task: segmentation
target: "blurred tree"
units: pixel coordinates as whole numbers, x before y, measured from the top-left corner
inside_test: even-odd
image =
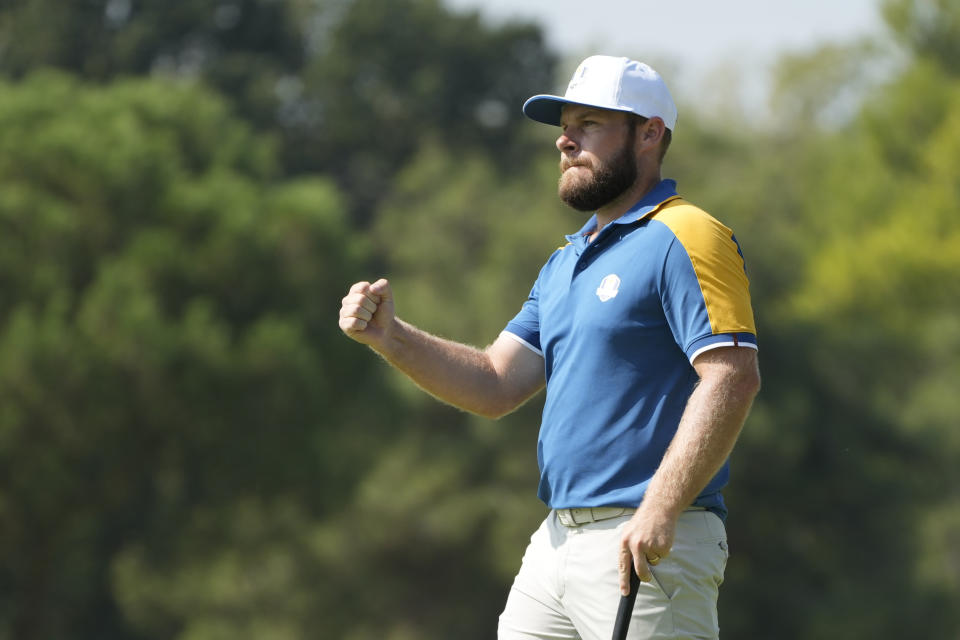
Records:
[[[61,68],[90,79],[104,80],[120,74],[143,75],[159,69],[188,75],[203,74],[208,78],[227,78],[231,69],[250,79],[266,67],[296,70],[304,58],[303,34],[298,24],[297,8],[316,3],[281,2],[268,0],[192,0],[173,4],[152,0],[83,0],[65,5],[51,0],[10,0],[0,9],[1,69],[14,77],[21,77],[37,67],[50,66]]]
[[[774,65],[774,84],[770,97],[770,106],[777,130],[802,136],[804,131],[845,126],[858,115],[863,95],[881,82],[889,79],[890,56],[875,40],[865,39],[857,42],[826,45],[814,51],[783,55]]]
[[[960,31],[960,6],[954,0],[884,0],[882,7],[886,23],[896,38],[914,54],[922,58],[935,61],[945,73],[956,76],[960,73],[960,41],[957,36]]]
[[[127,81],[96,89],[61,75],[45,73],[0,88],[0,268],[0,544],[0,586],[4,591],[0,636],[20,639],[57,638],[170,637],[187,622],[175,616],[162,617],[156,626],[138,624],[129,569],[149,562],[206,579],[204,551],[244,540],[245,530],[224,536],[234,519],[254,522],[246,528],[281,528],[294,516],[269,526],[254,519],[287,512],[313,519],[343,506],[364,465],[388,400],[377,406],[357,398],[378,388],[374,361],[354,357],[332,323],[330,305],[361,263],[363,244],[348,236],[337,191],[325,180],[275,181],[275,147],[234,118],[223,102],[204,91],[165,81]],[[120,593],[113,594],[111,566],[116,560]],[[136,575],[133,584],[148,590],[150,575]]]
[[[312,2],[262,0],[194,0],[172,3],[157,0],[83,0],[66,4],[52,0],[12,0],[0,7],[0,71],[16,79],[39,67],[57,67],[90,80],[104,81],[120,75],[144,75],[158,72],[201,79],[231,97],[242,115],[261,127],[273,123],[278,103],[277,87],[300,70],[306,58],[305,33],[301,25]]]
[[[488,26],[474,13],[462,15],[449,11],[437,0],[193,0],[171,3],[160,0],[85,0],[64,5],[54,0],[15,0],[0,6],[0,72],[16,78],[38,67],[55,66],[93,80],[106,80],[120,75],[169,74],[199,79],[228,96],[238,113],[259,129],[277,133],[282,145],[280,156],[285,172],[332,175],[345,191],[349,208],[363,224],[372,219],[374,207],[426,135],[457,149],[480,148],[496,154],[504,171],[511,171],[527,146],[518,126],[522,101],[532,89],[552,86],[554,58],[546,49],[538,26],[511,24]]]
[[[359,201],[365,220],[372,212],[372,207],[389,187],[393,175],[410,161],[424,138],[464,153],[471,148],[491,152],[503,176],[523,165],[530,150],[519,106],[532,91],[553,87],[554,56],[546,50],[539,28],[532,25],[485,26],[477,14],[456,15],[444,9],[438,0],[352,0],[328,37],[322,41],[304,76],[302,119],[288,130],[294,136],[286,150],[297,157],[290,165],[316,167],[335,176]]]
[[[957,178],[960,168],[960,82],[943,72],[938,74],[922,59],[871,101],[862,129],[849,132],[843,142],[858,158],[877,157],[876,149],[899,145],[896,153],[880,154],[890,168],[865,174],[866,162],[826,166],[835,180],[888,195],[884,202],[847,211],[830,233],[823,234],[808,261],[801,284],[783,309],[795,321],[819,325],[819,339],[808,356],[816,374],[843,402],[874,414],[873,425],[888,423],[887,434],[901,441],[878,466],[884,464],[910,493],[897,502],[903,517],[890,547],[897,548],[898,564],[915,579],[909,604],[902,617],[932,637],[952,637],[960,627],[960,614],[942,604],[960,599],[960,564],[952,550],[960,533],[958,526],[960,438],[955,427],[960,408],[955,390],[960,384],[960,281],[960,223],[956,214],[960,201]],[[890,493],[884,492],[885,513],[890,514]],[[915,132],[911,140],[904,137],[904,128]],[[923,78],[923,91],[917,91],[918,78]],[[837,203],[841,209],[847,196]]]

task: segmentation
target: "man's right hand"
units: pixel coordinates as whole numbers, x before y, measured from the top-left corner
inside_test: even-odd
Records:
[[[369,345],[375,349],[384,346],[388,339],[395,323],[395,315],[392,293],[389,283],[386,279],[380,279],[373,283],[359,282],[351,287],[348,294],[342,299],[339,322],[340,329],[348,336],[358,342]]]

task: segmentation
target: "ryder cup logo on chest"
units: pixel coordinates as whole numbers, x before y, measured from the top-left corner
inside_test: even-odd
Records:
[[[609,274],[602,279],[596,293],[601,302],[605,302],[617,296],[621,282],[620,278],[615,274]]]

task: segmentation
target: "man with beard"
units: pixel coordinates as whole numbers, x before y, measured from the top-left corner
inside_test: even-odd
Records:
[[[678,117],[674,103],[660,76],[647,65],[625,58],[592,55],[577,68],[564,96],[536,95],[523,105],[526,116],[561,128],[559,197],[572,208],[594,214],[545,264],[521,310],[492,344],[483,350],[432,336],[397,318],[388,281],[356,283],[342,302],[339,327],[351,338],[368,345],[430,393],[452,405],[494,418],[512,411],[547,385],[537,453],[541,476],[538,495],[552,509],[529,543],[500,619],[499,640],[547,638],[594,639],[610,637],[619,595],[629,593],[631,568],[641,577],[630,625],[630,638],[718,638],[717,595],[727,559],[723,489],[729,477],[728,458],[759,386],[755,331],[742,255],[730,229],[677,195],[674,181],[661,179],[660,167]]]

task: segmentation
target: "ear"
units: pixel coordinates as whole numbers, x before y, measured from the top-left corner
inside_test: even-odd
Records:
[[[647,120],[642,126],[638,136],[638,140],[644,148],[653,147],[659,147],[664,135],[666,129],[664,121],[659,117],[655,116]]]

